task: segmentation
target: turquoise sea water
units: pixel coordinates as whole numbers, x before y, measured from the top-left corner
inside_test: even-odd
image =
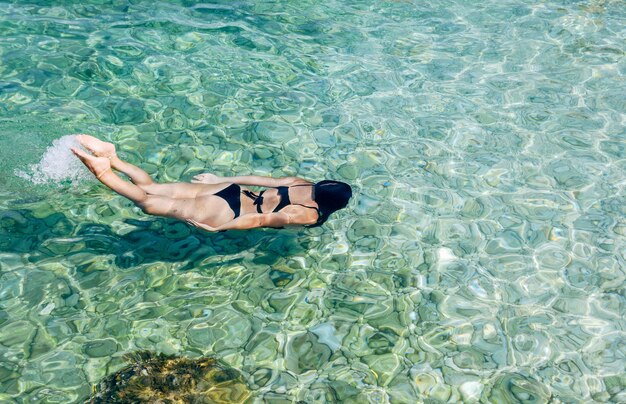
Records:
[[[626,402],[626,199],[623,188],[626,182],[626,1],[228,1],[206,2],[108,1],[0,1],[0,402],[80,402],[90,395],[94,383],[123,366],[122,354],[141,349],[191,356],[213,354],[241,371],[254,395],[250,402],[500,402]],[[59,150],[41,160],[52,141],[75,132],[87,132],[116,143],[121,156],[163,181],[186,181],[199,172],[343,179],[355,187],[351,205],[320,228],[207,234],[170,219],[149,217],[87,176]]]

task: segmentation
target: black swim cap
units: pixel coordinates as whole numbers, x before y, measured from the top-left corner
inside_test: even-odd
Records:
[[[314,199],[320,208],[318,212],[320,216],[317,222],[314,226],[318,226],[324,223],[332,213],[347,206],[349,201],[352,196],[352,191],[351,186],[343,182],[328,180],[324,180],[314,184]]]

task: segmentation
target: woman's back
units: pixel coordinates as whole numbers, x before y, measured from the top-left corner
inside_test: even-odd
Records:
[[[247,189],[242,189],[242,194],[252,200],[252,204],[256,207],[256,213],[262,213],[279,212],[284,208],[291,205],[298,205],[308,208],[317,209],[317,205],[312,198],[312,191],[314,184],[310,183],[304,183],[285,186],[271,187],[256,193]],[[296,190],[297,187],[307,187],[310,189]],[[292,203],[292,198],[291,194],[293,194],[294,201]]]

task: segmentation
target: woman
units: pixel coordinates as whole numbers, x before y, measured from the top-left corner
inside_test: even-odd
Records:
[[[257,176],[218,177],[212,174],[201,174],[194,177],[194,183],[156,184],[145,171],[118,158],[114,145],[88,135],[76,135],[78,142],[93,155],[76,148],[70,149],[103,184],[119,194],[131,200],[147,214],[177,218],[208,231],[219,231],[265,227],[281,228],[286,225],[297,225],[318,226],[325,222],[331,213],[346,206],[352,194],[350,186],[342,182],[324,181],[315,184],[301,178],[291,177],[277,179]],[[240,185],[265,187],[270,188],[257,194]],[[123,180],[110,169],[114,168],[130,177],[132,183]]]

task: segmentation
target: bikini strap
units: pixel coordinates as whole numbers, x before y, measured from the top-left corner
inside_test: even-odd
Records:
[[[253,205],[256,205],[256,209],[258,213],[263,213],[261,206],[263,203],[264,197],[262,196],[265,191],[261,191],[258,195],[248,190],[243,190],[242,193],[253,200]]]
[[[301,206],[312,209],[314,209],[320,213],[319,208],[312,206],[305,205],[301,204],[294,203],[291,205],[296,205]]]

